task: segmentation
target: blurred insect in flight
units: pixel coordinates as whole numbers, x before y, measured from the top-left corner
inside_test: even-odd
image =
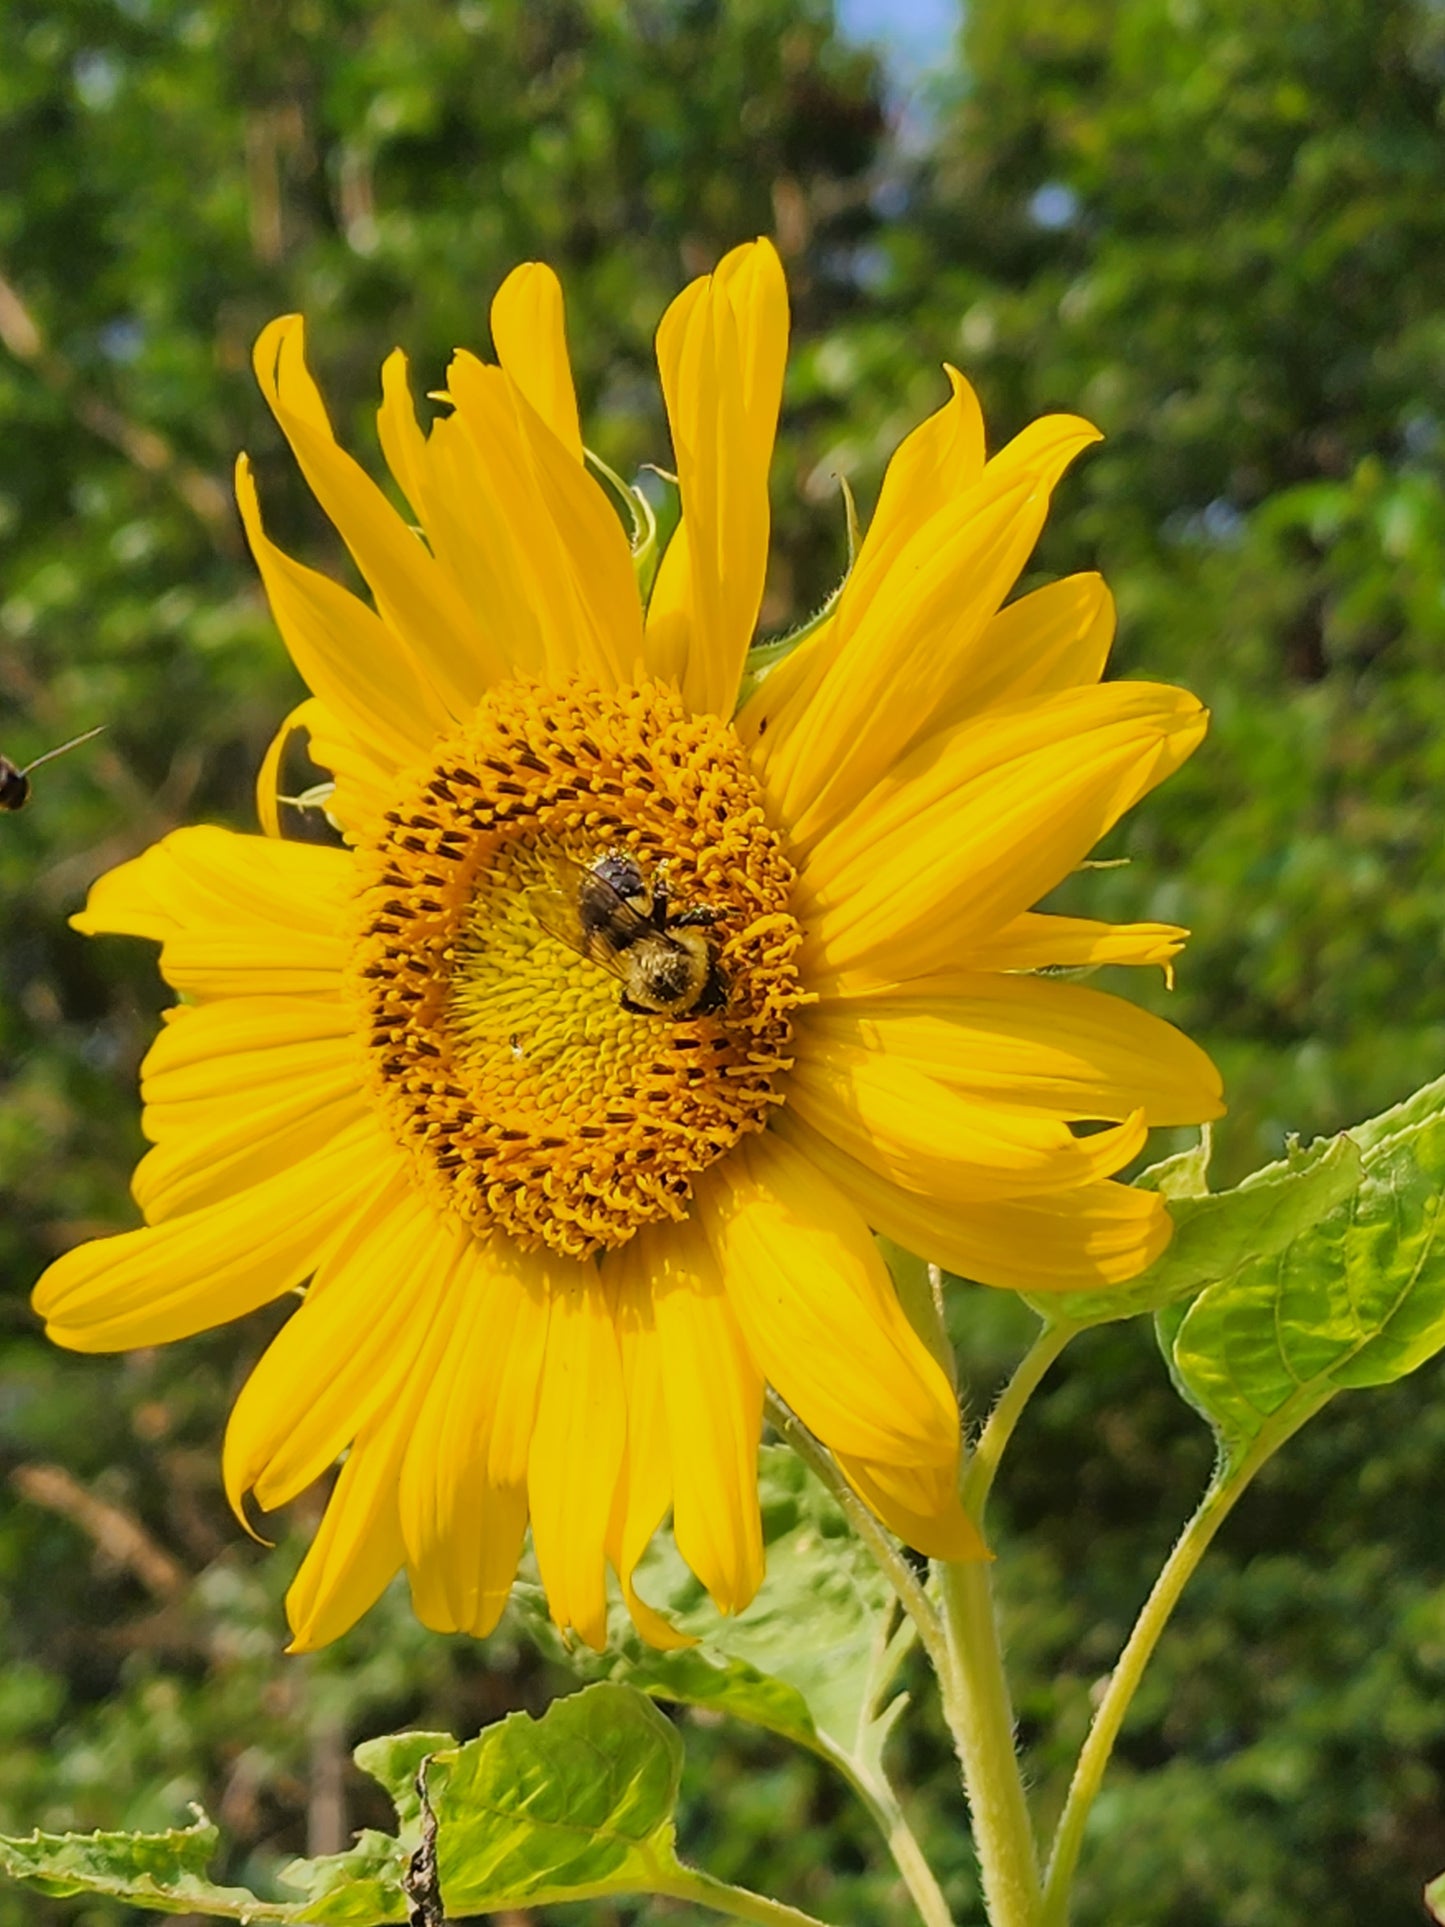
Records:
[[[717,1010],[726,1002],[726,987],[705,929],[717,920],[718,912],[705,905],[692,906],[673,916],[665,873],[659,867],[650,884],[629,852],[606,851],[589,868],[564,857],[551,864],[557,887],[540,887],[527,893],[532,913],[543,931],[608,971],[624,985],[620,1006],[631,1013],[678,1018]]]
[[[31,794],[30,773],[40,766],[62,755],[97,736],[107,726],[99,725],[35,759],[21,769],[0,753],[0,812],[15,812],[24,807]]]

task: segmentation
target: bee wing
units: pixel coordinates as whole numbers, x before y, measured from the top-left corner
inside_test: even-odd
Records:
[[[604,968],[624,983],[631,978],[624,954],[638,938],[651,932],[651,924],[599,875],[568,859],[558,859],[551,866],[562,887],[541,886],[528,891],[528,906],[541,928],[560,942]]]
[[[626,975],[625,967],[615,950],[607,943],[599,931],[586,929],[580,916],[575,895],[551,887],[536,887],[527,892],[528,908],[543,931],[578,954],[601,965],[620,978]]]

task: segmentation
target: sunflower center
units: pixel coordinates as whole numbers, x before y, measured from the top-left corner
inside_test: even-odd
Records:
[[[651,683],[608,694],[580,681],[556,690],[514,682],[488,694],[469,723],[437,744],[431,765],[409,782],[361,860],[360,926],[348,982],[365,1024],[372,1086],[387,1120],[439,1205],[474,1225],[577,1257],[623,1244],[648,1220],[683,1217],[695,1176],[767,1120],[789,1061],[790,1011],[802,1000],[793,959],[801,934],[788,906],[794,872],[764,814],[760,791],[730,726],[686,713],[674,692]]]

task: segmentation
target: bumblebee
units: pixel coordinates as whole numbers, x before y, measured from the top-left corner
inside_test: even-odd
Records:
[[[629,1013],[677,1018],[718,1010],[726,1002],[726,988],[706,929],[717,921],[718,911],[700,904],[673,914],[665,872],[660,867],[649,884],[634,858],[626,851],[608,851],[587,868],[564,857],[552,865],[557,884],[528,892],[531,913],[544,931],[610,973],[623,984],[620,1006]]]
[[[18,767],[8,758],[0,753],[0,812],[16,812],[26,805],[31,793],[30,773],[41,765],[90,740],[101,732],[105,726],[100,725],[47,752],[22,768]]]

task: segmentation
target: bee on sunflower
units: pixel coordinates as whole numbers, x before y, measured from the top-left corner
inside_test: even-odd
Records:
[[[678,1549],[724,1612],[745,1608],[763,1573],[755,1459],[768,1385],[830,1449],[859,1496],[910,1546],[948,1560],[983,1552],[957,1496],[960,1422],[949,1380],[904,1316],[874,1233],[978,1282],[1039,1293],[1102,1287],[1142,1272],[1170,1236],[1161,1200],[1114,1181],[1152,1126],[1200,1122],[1221,1109],[1212,1063],[1175,1028],[1113,997],[1038,973],[1052,966],[1168,962],[1186,933],[1158,924],[1117,927],[1033,910],[1127,808],[1191,754],[1207,720],[1193,696],[1155,683],[1099,681],[1114,626],[1107,588],[1086,574],[1006,602],[1067,463],[1097,435],[1074,416],[1044,418],[987,461],[980,410],[966,382],[897,449],[849,578],[821,623],[738,703],[764,585],[769,477],[789,325],[782,266],[765,240],[737,249],[672,303],[656,336],[682,512],[646,597],[622,521],[582,443],[556,276],[530,263],[506,280],[491,310],[496,366],[459,351],[430,430],[419,426],[399,351],[383,368],[380,440],[414,526],[337,444],[292,316],[264,330],[255,367],[278,424],[371,591],[368,604],[269,541],[246,460],[236,473],[241,512],[277,623],[311,695],[291,719],[335,782],[327,804],[344,846],[285,841],[277,829],[281,734],[260,775],[261,836],[187,827],[99,880],[76,927],[159,939],[163,974],[180,995],[142,1069],[148,1151],[133,1180],[145,1227],[78,1247],[47,1270],[34,1300],[56,1342],[87,1352],[165,1343],[305,1290],[236,1402],[223,1453],[229,1498],[278,1508],[344,1461],[287,1604],[297,1650],[334,1640],[404,1567],[420,1619],[440,1631],[490,1632],[507,1600],[528,1525],[554,1619],[602,1645],[610,1565],[644,1637],[679,1638],[632,1584],[639,1558],[670,1511]]]

